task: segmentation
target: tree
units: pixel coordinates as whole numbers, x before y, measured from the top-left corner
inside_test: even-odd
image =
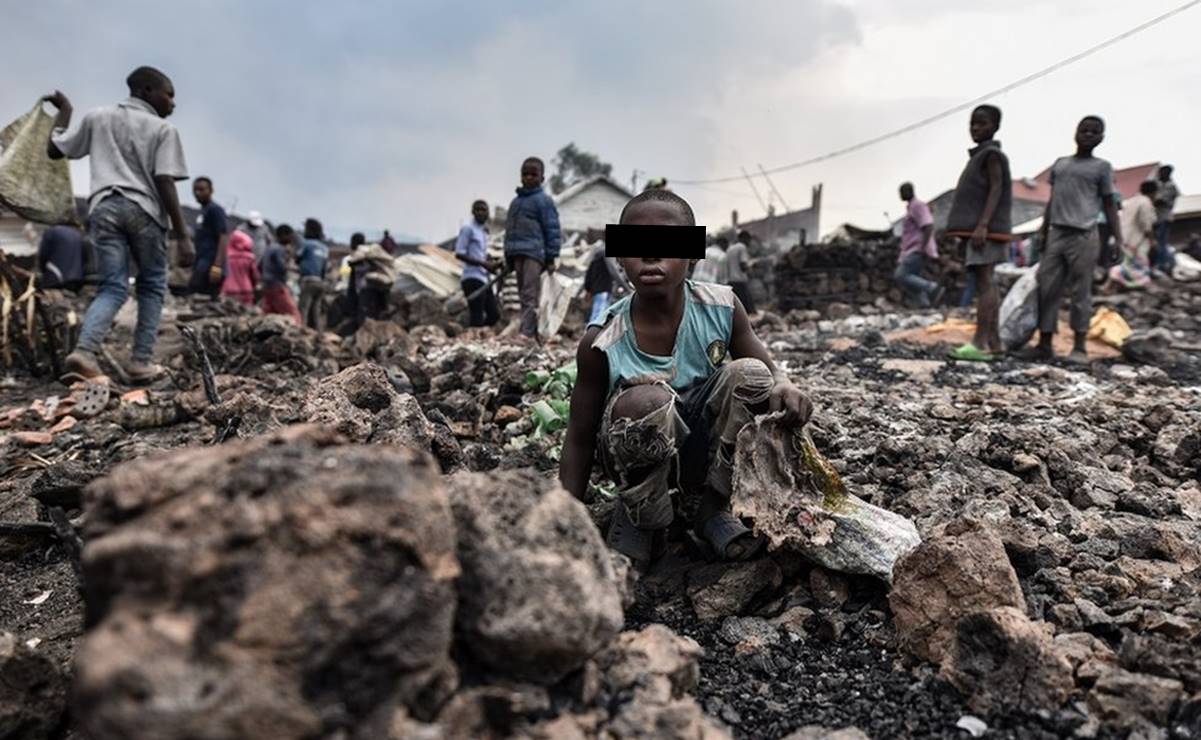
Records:
[[[581,150],[572,142],[560,149],[553,160],[555,171],[549,181],[550,189],[553,194],[560,193],[572,185],[583,180],[596,175],[610,176],[613,165],[601,161],[596,154]]]

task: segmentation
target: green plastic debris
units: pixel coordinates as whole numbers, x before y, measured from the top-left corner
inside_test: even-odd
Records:
[[[544,370],[530,370],[525,375],[525,385],[528,390],[540,390],[551,378],[551,373]]]
[[[539,400],[532,405],[531,414],[535,429],[535,437],[544,434],[552,434],[561,430],[567,426],[567,419],[562,415],[547,400]]]

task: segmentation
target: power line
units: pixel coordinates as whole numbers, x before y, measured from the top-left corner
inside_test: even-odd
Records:
[[[1201,3],[1201,0],[1191,0],[1183,4],[1091,47],[987,93],[900,128],[861,142],[795,163],[779,166],[763,171],[764,176],[805,167],[852,153],[921,128],[973,107],[990,99],[1040,79],[1152,27]],[[674,185],[695,185],[730,182],[741,180],[743,176],[736,175],[716,178],[692,180],[669,179]]]

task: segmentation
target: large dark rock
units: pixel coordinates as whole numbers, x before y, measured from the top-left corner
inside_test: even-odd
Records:
[[[293,427],[275,435],[211,448],[199,448],[125,464],[87,488],[84,567],[88,629],[78,654],[75,690],[77,717],[89,738],[170,738],[314,737],[347,732],[380,737],[395,708],[430,717],[458,680],[449,656],[459,569],[450,507],[433,460],[425,454],[384,446],[339,446],[336,434],[309,427]]]
[[[62,722],[67,696],[67,679],[53,661],[17,640],[13,634],[0,631],[0,738],[20,738],[24,740],[37,740],[50,737]]]
[[[561,488],[528,469],[489,474],[460,473],[450,480],[451,501],[458,532],[458,555],[464,570],[458,584],[460,605],[457,620],[462,647],[495,673],[543,684],[553,684],[580,666],[621,631],[626,573],[619,573],[585,507]]]
[[[1074,685],[1073,667],[1065,655],[1058,650],[1053,640],[1050,624],[1031,622],[1022,611],[1011,607],[1000,607],[984,612],[973,613],[959,620],[952,645],[943,662],[942,672],[968,699],[968,703],[975,711],[985,714],[1012,709],[1033,710],[1058,707],[1066,701]]]
[[[1007,606],[1025,610],[1025,601],[1015,572],[1008,559],[1001,538],[989,528],[969,521],[958,521],[949,525],[940,533],[928,539],[898,563],[889,599],[902,647],[916,656],[936,663],[941,661],[953,638],[958,621],[967,614]]]

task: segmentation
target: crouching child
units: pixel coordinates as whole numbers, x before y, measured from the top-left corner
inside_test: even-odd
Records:
[[[722,559],[747,559],[763,544],[730,510],[734,452],[738,432],[757,414],[782,410],[787,421],[800,425],[807,421],[812,407],[805,395],[774,365],[767,350],[752,329],[746,311],[730,287],[686,280],[691,259],[647,257],[621,259],[634,294],[615,303],[589,324],[577,350],[578,376],[571,402],[570,419],[560,464],[560,481],[577,499],[585,497],[595,459],[618,488],[619,502],[607,535],[608,544],[643,566],[651,560],[662,534],[673,524],[688,527]],[[689,204],[669,190],[647,190],[628,202],[621,215],[621,224],[692,226],[696,222]]]

